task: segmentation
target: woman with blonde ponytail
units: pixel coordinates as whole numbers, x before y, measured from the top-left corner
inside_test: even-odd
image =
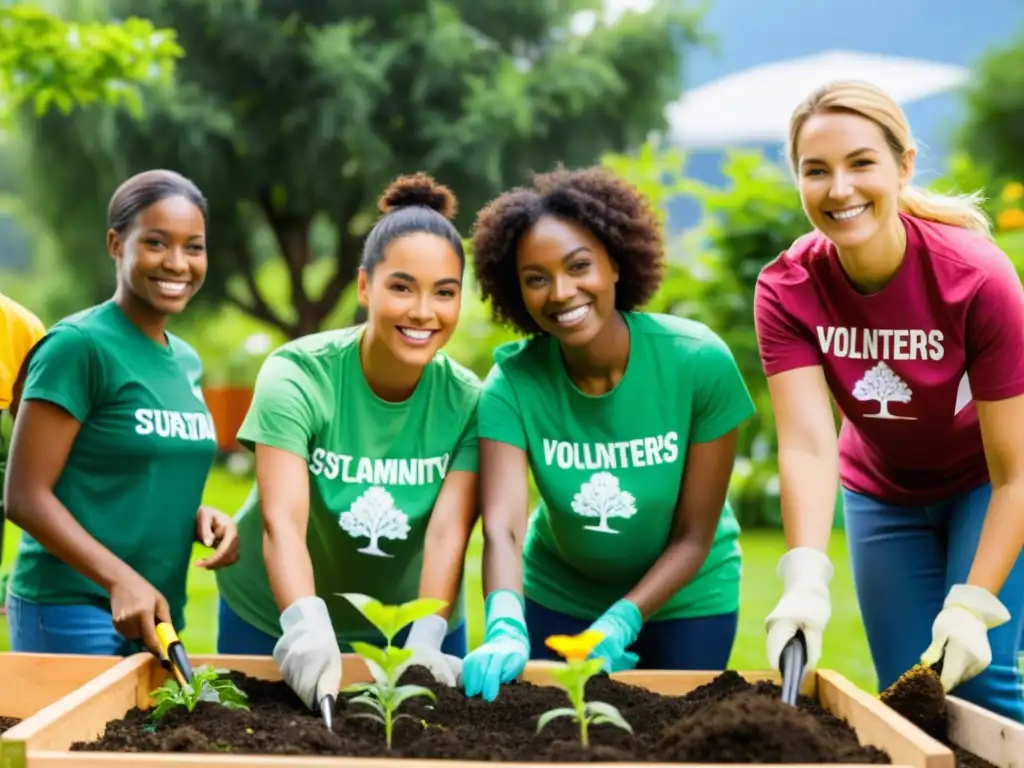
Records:
[[[777,669],[783,646],[801,630],[812,669],[822,656],[822,637],[830,616],[829,582],[834,568],[826,554],[837,484],[841,486],[851,566],[880,690],[917,663],[942,664],[941,677],[946,690],[1016,721],[1024,722],[1018,655],[1024,630],[1024,365],[1024,289],[1009,259],[994,243],[978,195],[940,195],[911,185],[916,149],[903,110],[883,91],[867,83],[846,81],[821,87],[796,107],[790,124],[789,159],[813,230],[764,267],[756,286],[754,324],[777,423],[783,517],[788,550],[777,565],[784,592],[766,622],[769,660]],[[837,437],[829,395],[845,417]]]

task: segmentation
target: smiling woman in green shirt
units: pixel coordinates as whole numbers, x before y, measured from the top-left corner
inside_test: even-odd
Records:
[[[395,640],[414,652],[411,663],[427,666],[440,680],[454,686],[466,644],[461,577],[466,547],[476,516],[476,409],[480,379],[441,352],[456,327],[461,307],[464,260],[462,240],[451,221],[457,203],[450,191],[423,173],[397,179],[384,193],[379,204],[383,214],[365,240],[357,297],[369,316],[364,325],[317,333],[287,343],[269,355],[258,375],[252,404],[239,433],[239,441],[255,451],[257,485],[237,517],[241,542],[241,562],[218,576],[221,597],[217,652],[227,654],[273,655],[287,684],[314,711],[326,694],[337,695],[342,673],[341,651],[355,641],[382,645],[384,638],[338,593],[359,592],[391,605],[426,596],[446,601],[446,608],[414,623]]]
[[[576,634],[590,627],[606,635],[593,654],[605,660],[605,669],[723,669],[736,633],[741,563],[737,522],[725,498],[735,456],[737,426],[752,414],[754,407],[728,347],[707,326],[680,317],[636,311],[657,291],[664,265],[658,220],[636,190],[603,168],[540,174],[532,186],[507,192],[480,212],[472,243],[483,298],[492,300],[495,317],[530,337],[498,348],[478,407],[486,605],[486,641],[464,659],[462,678],[466,693],[491,699],[522,670],[528,658],[550,658],[543,640],[553,634]],[[527,520],[527,471],[532,469],[541,498],[536,514]]]

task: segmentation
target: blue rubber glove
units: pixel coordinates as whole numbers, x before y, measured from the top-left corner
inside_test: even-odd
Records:
[[[466,695],[470,697],[480,694],[487,701],[493,701],[497,696],[501,685],[512,681],[521,674],[525,667],[530,654],[530,643],[525,624],[524,605],[521,596],[509,590],[496,590],[487,597],[485,604],[486,627],[484,643],[466,656],[463,660],[461,671],[461,683]]]
[[[591,654],[590,658],[600,657],[604,659],[602,670],[610,673],[633,669],[639,661],[638,655],[627,650],[636,640],[643,625],[642,614],[635,604],[626,599],[621,599],[614,604],[590,626],[590,629],[602,632],[605,636]]]

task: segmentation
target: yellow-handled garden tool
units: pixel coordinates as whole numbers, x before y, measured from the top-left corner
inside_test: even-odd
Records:
[[[168,622],[159,622],[156,626],[156,633],[160,643],[161,651],[161,664],[172,672],[180,685],[191,685],[193,673],[187,654],[173,626]]]

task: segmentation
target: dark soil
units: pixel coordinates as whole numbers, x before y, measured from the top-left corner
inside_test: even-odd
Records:
[[[917,666],[904,675],[889,689],[881,694],[880,700],[922,730],[951,749],[957,760],[958,768],[997,768],[986,760],[951,743],[949,735],[949,727],[944,690],[938,674]]]
[[[0,735],[21,722],[19,718],[4,717],[0,715]]]
[[[386,751],[382,725],[353,715],[366,709],[339,699],[332,733],[326,730],[321,719],[306,708],[284,683],[260,681],[235,672],[230,675],[249,696],[251,710],[233,710],[202,702],[191,715],[183,709],[172,710],[154,732],[147,732],[148,713],[135,708],[123,719],[110,722],[100,740],[72,745],[73,751],[154,752],[228,752],[238,754],[290,754],[538,762],[619,762],[858,763],[892,764],[888,755],[877,748],[860,746],[853,729],[808,699],[801,698],[798,709],[781,703],[779,686],[768,683],[748,684],[735,672],[725,671],[712,682],[681,697],[663,696],[600,676],[589,681],[586,698],[615,705],[634,729],[634,734],[605,724],[590,727],[591,747],[580,746],[578,725],[567,718],[556,719],[536,735],[537,716],[552,708],[568,706],[563,690],[520,682],[503,687],[496,701],[489,703],[435,683],[426,671],[415,667],[406,673],[402,682],[425,685],[437,693],[436,704],[422,697],[407,701],[401,709],[414,717],[396,722],[392,752]]]

